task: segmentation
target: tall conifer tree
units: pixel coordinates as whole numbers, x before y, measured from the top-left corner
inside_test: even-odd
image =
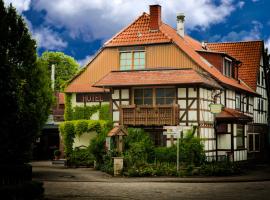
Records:
[[[5,163],[12,163],[21,164],[29,161],[31,153],[31,144],[41,129],[48,116],[52,100],[52,94],[48,72],[48,70],[37,63],[36,42],[32,39],[27,27],[22,18],[11,5],[5,8],[3,1],[0,0],[0,116],[0,164]]]

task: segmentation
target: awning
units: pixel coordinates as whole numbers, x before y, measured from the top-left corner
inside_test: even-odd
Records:
[[[107,136],[109,137],[116,136],[124,136],[128,134],[126,129],[122,126],[117,126],[112,129],[111,130],[108,134]]]
[[[193,69],[157,69],[153,70],[143,70],[121,71],[113,71],[109,73],[104,77],[94,84],[95,87],[108,88],[112,87],[127,86],[139,86],[162,85],[203,85],[207,87],[212,88],[221,89],[222,87],[213,79],[207,74],[201,73]]]
[[[229,122],[244,123],[251,122],[253,118],[237,110],[228,108],[224,108],[221,113],[217,114],[216,117],[217,122]]]

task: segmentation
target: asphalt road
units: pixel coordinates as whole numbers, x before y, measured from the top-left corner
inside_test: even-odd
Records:
[[[270,200],[270,179],[265,179],[266,181],[255,181],[258,180],[264,180],[262,179],[254,179],[254,177],[261,177],[261,178],[270,176],[268,167],[263,173],[259,169],[260,174],[255,173],[241,177],[227,177],[230,179],[221,178],[221,180],[229,181],[240,180],[240,182],[224,182],[220,181],[214,182],[220,178],[199,178],[199,180],[210,180],[209,182],[199,183],[188,182],[190,183],[176,182],[180,179],[160,178],[114,178],[102,172],[94,170],[89,168],[71,169],[60,167],[51,166],[49,162],[33,163],[33,179],[43,181],[45,189],[45,198],[48,200],[86,200],[95,199],[118,200],[131,199],[155,200],[159,199],[204,200]],[[244,182],[243,180],[247,179],[252,181]]]
[[[137,200],[141,199],[146,200],[150,199],[154,200],[159,199],[163,199],[202,200],[266,200],[270,200],[270,182],[250,182],[228,183],[160,183],[146,182],[122,183],[100,182],[45,182],[44,186],[46,191],[45,194],[46,198],[50,200],[83,200],[94,199],[119,200],[132,199]]]

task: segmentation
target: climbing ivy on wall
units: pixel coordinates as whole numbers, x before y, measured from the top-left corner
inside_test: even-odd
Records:
[[[67,157],[68,159],[71,154],[73,150],[73,145],[75,136],[80,136],[84,133],[87,133],[95,131],[98,134],[102,132],[104,130],[109,128],[110,124],[108,121],[102,120],[72,120],[74,121],[70,121],[62,122],[59,126],[59,130],[63,138],[64,146],[64,150]]]
[[[81,120],[84,119],[89,120],[92,116],[94,113],[99,112],[99,119],[111,121],[112,119],[110,112],[110,108],[109,105],[105,105],[99,106],[101,105],[85,106],[75,106],[73,109],[71,101],[72,95],[68,93],[66,93],[65,96],[65,108],[64,117],[65,121],[77,120]]]
[[[72,111],[73,113],[72,108],[71,102],[72,94],[66,93],[65,96],[65,108],[64,117],[65,121],[69,121],[72,120]]]
[[[90,119],[93,114],[100,110],[100,106],[99,105],[95,105],[93,106],[75,106],[72,110],[72,118],[73,120],[86,119]]]

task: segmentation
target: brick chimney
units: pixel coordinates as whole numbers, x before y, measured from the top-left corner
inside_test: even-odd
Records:
[[[161,25],[161,6],[159,5],[150,5],[150,29],[151,31],[155,31],[159,30],[159,26]]]

